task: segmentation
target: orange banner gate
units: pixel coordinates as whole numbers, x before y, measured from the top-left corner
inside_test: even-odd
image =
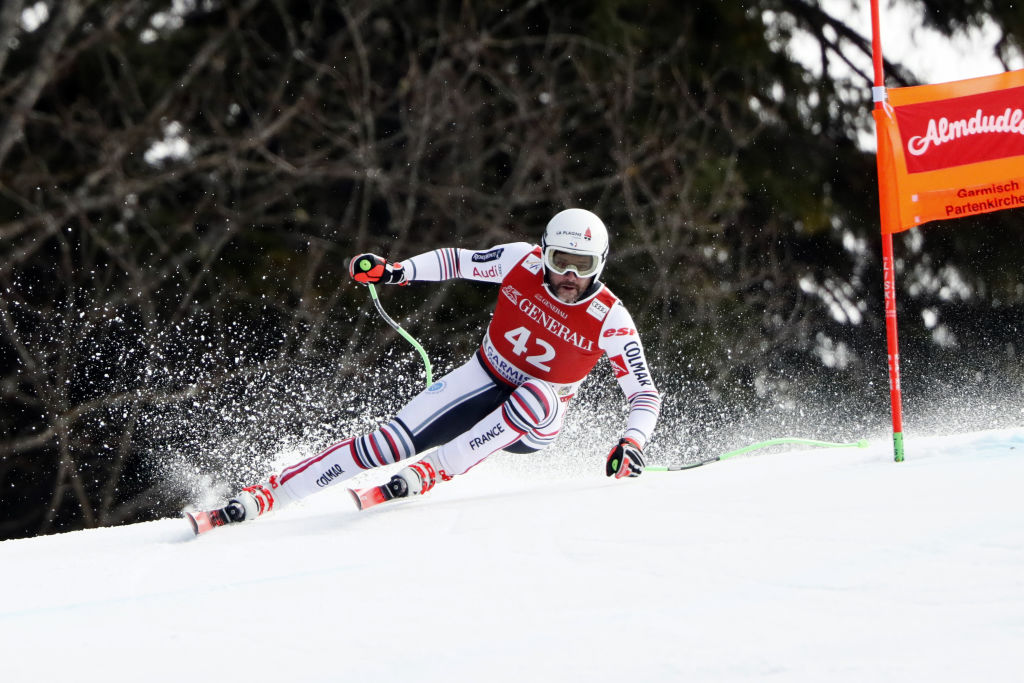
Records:
[[[886,136],[888,159],[884,159],[884,172],[895,180],[899,218],[896,226],[883,226],[883,231],[898,232],[930,221],[956,218],[1005,209],[1024,207],[1024,70],[942,84],[888,89],[888,101],[874,111],[879,137]]]
[[[1024,70],[953,82],[885,90],[884,83],[878,0],[871,0],[872,17],[875,112],[885,306],[895,461],[903,461],[902,397],[898,343],[892,234],[932,221],[956,218],[1024,206]]]

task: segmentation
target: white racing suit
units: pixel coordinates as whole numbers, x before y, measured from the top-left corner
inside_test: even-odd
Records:
[[[432,448],[443,478],[461,474],[499,450],[521,453],[539,451],[552,443],[561,429],[568,404],[602,354],[606,354],[630,408],[623,435],[644,446],[655,427],[661,399],[649,372],[641,343],[630,314],[604,284],[596,282],[577,303],[567,304],[557,299],[544,284],[540,248],[527,243],[509,243],[481,251],[447,248],[428,252],[401,262],[409,281],[436,281],[463,278],[502,285],[495,311],[478,352],[463,365],[441,377],[411,400],[391,421],[368,434],[338,442],[314,456],[290,466],[270,478],[269,485],[278,504],[298,499],[367,470],[414,457]]]

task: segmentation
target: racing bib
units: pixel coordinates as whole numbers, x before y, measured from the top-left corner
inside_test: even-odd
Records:
[[[592,370],[603,352],[598,343],[603,322],[618,299],[602,284],[596,293],[574,304],[567,304],[554,297],[543,285],[541,250],[537,247],[517,264],[502,281],[497,304],[481,348],[481,354],[492,371],[513,385],[519,385],[531,378],[543,379],[552,383],[567,385],[581,381]]]

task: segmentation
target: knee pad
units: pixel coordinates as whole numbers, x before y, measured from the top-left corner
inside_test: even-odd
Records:
[[[553,441],[557,433],[557,429],[552,429],[558,415],[560,405],[558,397],[550,384],[540,380],[530,380],[516,389],[503,406],[505,417],[509,424],[524,434],[523,440],[535,448],[540,448]]]

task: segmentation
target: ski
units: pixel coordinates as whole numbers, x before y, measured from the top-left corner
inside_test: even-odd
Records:
[[[358,509],[363,510],[375,506],[394,498],[387,485],[382,485],[361,489],[348,489]]]
[[[207,532],[213,529],[229,523],[230,521],[223,509],[215,509],[217,510],[203,511],[184,512],[183,515],[190,523],[193,531],[196,536]]]

